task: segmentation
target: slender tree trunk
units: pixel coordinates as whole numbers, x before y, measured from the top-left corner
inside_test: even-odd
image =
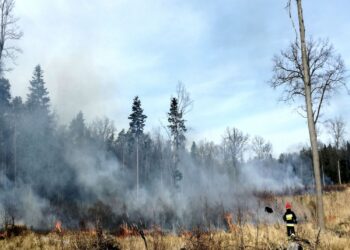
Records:
[[[136,150],[136,173],[137,177],[136,188],[137,200],[139,196],[139,138],[137,135]]]
[[[176,188],[176,175],[175,175],[177,168],[177,161],[176,152],[176,148],[173,153],[173,165],[172,174],[171,172],[173,181],[174,188]]]
[[[340,165],[340,161],[339,158],[337,162],[338,174],[338,181],[340,185],[342,184],[341,177]]]
[[[305,93],[305,97],[307,112],[307,116],[309,135],[311,144],[313,163],[314,172],[316,188],[317,219],[319,228],[323,230],[325,229],[324,217],[324,213],[322,193],[322,188],[320,174],[320,165],[318,148],[317,141],[317,135],[315,126],[314,117],[312,106],[311,85],[307,51],[305,37],[305,29],[303,17],[302,5],[301,0],[297,0],[298,13],[299,25],[300,37],[302,56],[302,62],[304,79]]]
[[[324,170],[323,165],[321,165],[322,173],[322,178],[323,188],[325,185],[325,181]]]
[[[125,162],[124,155],[124,146],[123,144],[122,153],[122,170],[124,170],[124,160]]]
[[[163,187],[163,169],[161,165],[160,167],[160,177],[161,187]]]
[[[5,159],[4,154],[4,145],[1,141],[2,138],[0,137],[0,165],[1,177],[1,181],[2,185],[5,185],[5,170],[4,157]],[[0,133],[2,132],[1,130]],[[0,135],[1,136],[1,133]]]
[[[14,186],[16,187],[17,182],[16,178],[17,172],[17,147],[16,138],[17,140],[16,135],[17,129],[16,122],[16,118],[14,121],[14,126],[13,143],[14,159]]]
[[[174,139],[175,141],[174,150],[173,155],[174,153],[174,164],[173,177],[174,187],[177,188],[177,184],[176,175],[178,168],[177,170],[178,166],[178,151],[179,145],[178,138],[178,134],[176,134]],[[178,129],[177,130],[178,132]]]

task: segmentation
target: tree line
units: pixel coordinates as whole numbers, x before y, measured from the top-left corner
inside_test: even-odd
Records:
[[[221,143],[202,141],[189,143],[186,139],[187,130],[185,118],[192,103],[184,86],[179,84],[176,97],[171,97],[167,116],[168,124],[163,128],[165,133],[159,132],[149,133],[144,130],[147,119],[138,96],[134,98],[129,118],[129,128],[118,130],[110,118],[102,118],[87,123],[82,112],[78,113],[67,126],[60,126],[57,121],[57,117],[50,107],[50,96],[45,84],[43,71],[39,65],[35,67],[32,78],[29,82],[29,92],[25,101],[19,96],[11,97],[10,84],[3,74],[8,70],[5,60],[13,60],[19,49],[7,43],[20,39],[22,34],[15,23],[19,20],[13,16],[14,0],[1,0],[0,73],[0,185],[2,189],[1,204],[5,210],[13,216],[23,213],[23,204],[18,204],[18,196],[25,194],[24,190],[33,190],[34,194],[45,199],[50,204],[48,213],[60,214],[69,207],[72,216],[72,207],[81,208],[89,204],[98,202],[103,194],[107,197],[136,189],[136,200],[139,200],[140,192],[145,189],[151,190],[155,182],[171,187],[171,192],[177,194],[185,192],[183,183],[186,178],[194,182],[201,172],[211,173],[218,172],[228,177],[233,185],[239,183],[249,165],[256,165],[273,173],[286,168],[289,175],[299,178],[304,186],[316,186],[318,223],[320,228],[324,228],[321,184],[349,183],[349,142],[344,139],[345,125],[341,118],[327,121],[333,144],[325,145],[318,141],[317,126],[320,122],[321,112],[325,102],[341,87],[346,86],[345,66],[341,56],[336,54],[331,44],[326,40],[306,39],[301,0],[295,0],[298,13],[299,34],[295,28],[296,38],[289,47],[273,58],[273,74],[270,85],[274,88],[283,87],[282,101],[294,102],[301,98],[299,112],[307,118],[311,147],[303,149],[299,152],[282,154],[276,159],[272,157],[272,145],[259,136],[252,137],[235,127],[228,127],[224,132]],[[83,185],[89,185],[95,177],[105,173],[112,161],[123,179],[118,187],[111,193],[112,186],[116,183],[108,183],[98,194],[92,189],[86,189]],[[287,8],[291,17],[292,0],[287,0]],[[248,152],[251,158],[244,159]],[[196,171],[189,172],[188,168]]]
[[[168,123],[163,130],[163,134],[160,129],[152,134],[144,132],[147,116],[142,108],[140,97],[136,96],[133,101],[129,118],[129,128],[123,128],[118,132],[112,120],[108,118],[96,119],[89,124],[86,123],[83,112],[79,112],[67,126],[59,126],[55,115],[50,109],[50,97],[46,88],[42,69],[39,64],[34,70],[32,79],[29,83],[29,92],[25,102],[18,96],[11,98],[10,82],[3,76],[0,80],[0,100],[1,104],[0,127],[1,146],[0,151],[0,160],[2,175],[2,180],[6,179],[13,182],[36,182],[25,178],[27,171],[42,171],[60,168],[52,167],[58,164],[65,164],[62,160],[67,144],[78,147],[83,150],[92,146],[119,160],[122,169],[134,172],[136,189],[155,178],[159,178],[179,189],[179,183],[183,177],[181,169],[186,167],[183,158],[189,159],[197,165],[208,168],[226,168],[232,176],[238,176],[238,169],[244,162],[244,155],[250,155],[250,160],[272,160],[272,144],[259,136],[252,137],[236,128],[228,128],[224,131],[222,142],[218,144],[209,141],[187,142],[186,137],[187,130],[184,117],[184,109],[179,103],[183,95],[189,96],[183,85],[179,84],[177,96],[170,98],[168,117]],[[333,144],[320,146],[320,163],[326,183],[349,182],[349,142],[344,141],[343,135],[335,135]],[[298,155],[305,160],[311,159],[308,149],[302,149]],[[283,153],[276,161],[285,161],[291,155]],[[295,166],[297,173],[299,166]]]

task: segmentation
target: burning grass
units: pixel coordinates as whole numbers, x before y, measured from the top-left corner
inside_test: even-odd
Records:
[[[42,233],[32,231],[23,226],[9,226],[6,231],[0,232],[0,249],[8,250],[13,249],[95,249],[156,250],[181,250],[191,250],[238,249],[286,249],[289,243],[286,234],[285,226],[278,221],[272,223],[261,219],[258,223],[251,223],[247,217],[252,216],[243,212],[234,214],[225,212],[224,219],[228,230],[206,230],[199,228],[189,231],[183,230],[176,233],[164,233],[160,227],[154,227],[144,231],[133,225],[124,224],[113,234],[97,229],[75,231],[65,230],[61,222],[57,222],[52,232]],[[261,200],[261,206],[269,205],[274,202],[274,208],[278,207],[286,200],[291,201],[299,218],[300,223],[296,227],[298,243],[305,249],[350,249],[350,210],[347,205],[350,189],[346,188],[342,191],[338,190],[325,193],[324,201],[327,230],[319,234],[315,227],[314,202],[314,197],[310,195],[301,195],[286,197],[269,197]]]
[[[162,235],[156,235],[150,234],[146,236],[148,250],[170,250],[174,249],[191,250],[237,249],[285,249],[288,244],[288,242],[285,236],[284,228],[277,228],[273,225],[259,225],[259,229],[251,225],[244,225],[241,232],[234,233],[222,231],[208,232],[194,230],[191,234],[181,236],[172,234]],[[0,248],[5,250],[12,249],[46,249],[50,250],[59,249],[111,249],[140,250],[146,249],[142,238],[138,236],[119,237],[112,235],[104,234],[101,239],[86,232],[65,232],[63,236],[56,233],[50,233],[45,235],[32,232],[29,232],[23,235],[5,239],[0,242]],[[345,237],[341,237],[335,232],[329,230],[320,236],[318,245],[316,244],[317,240],[317,233],[312,224],[305,224],[297,226],[300,239],[308,239],[309,243],[299,240],[305,249],[315,249],[316,245],[320,249],[350,249],[350,239]],[[258,239],[256,233],[260,229]]]

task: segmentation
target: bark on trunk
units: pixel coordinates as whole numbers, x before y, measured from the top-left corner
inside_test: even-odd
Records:
[[[301,48],[302,54],[302,60],[304,80],[305,92],[305,97],[307,113],[307,118],[309,134],[311,144],[313,163],[316,190],[317,218],[318,225],[320,229],[324,230],[325,226],[324,221],[324,214],[322,194],[322,189],[320,173],[320,165],[316,131],[312,106],[311,85],[307,51],[305,37],[305,30],[301,0],[297,0],[298,13],[299,27]]]
[[[340,186],[342,184],[341,177],[340,165],[340,161],[339,158],[337,162],[338,174],[338,179]]]
[[[321,165],[322,175],[322,182],[324,188],[325,186],[325,178],[323,165]]]
[[[137,199],[138,201],[139,193],[139,139],[137,135],[136,150],[136,169],[137,167],[136,172],[137,177],[136,180],[137,178],[136,185],[137,183],[136,188]]]
[[[17,175],[17,150],[16,135],[17,131],[16,122],[16,118],[14,121],[14,127],[13,142],[13,146],[14,162],[14,185],[16,188],[17,184],[17,177],[16,179]]]

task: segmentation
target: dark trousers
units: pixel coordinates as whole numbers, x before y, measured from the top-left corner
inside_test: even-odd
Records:
[[[293,234],[295,235],[295,231],[294,226],[287,226],[287,235],[290,236]]]

